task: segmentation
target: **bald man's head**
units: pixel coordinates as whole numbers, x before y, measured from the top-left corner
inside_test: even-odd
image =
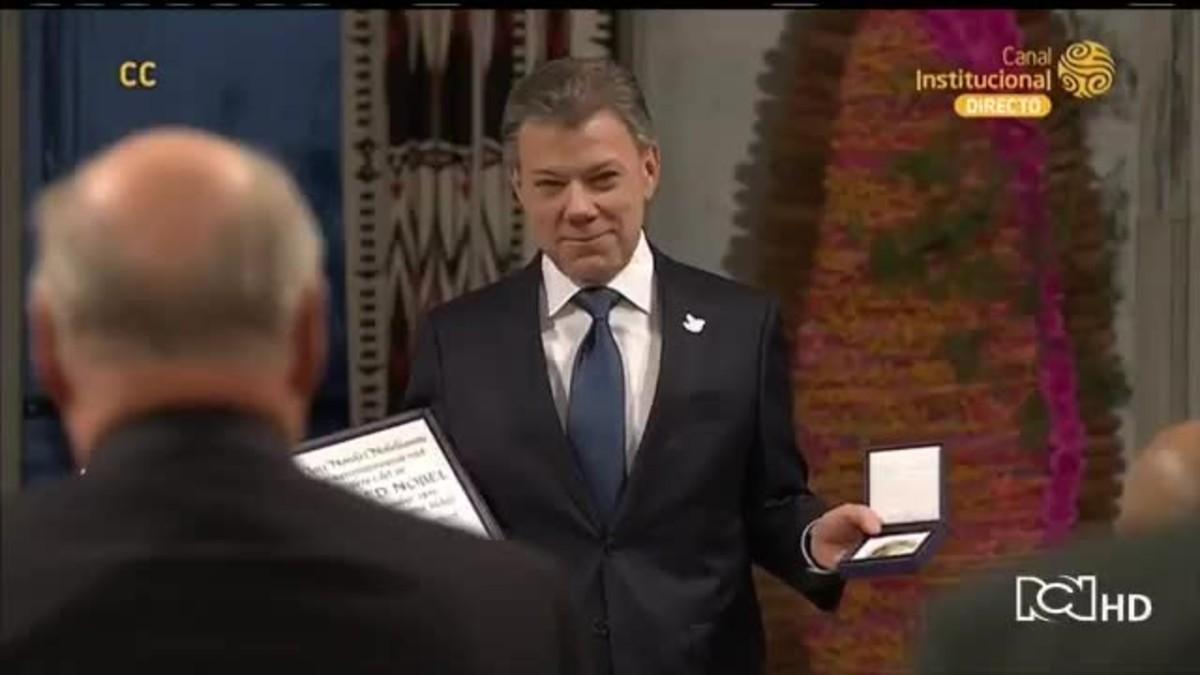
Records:
[[[253,157],[234,144],[204,132],[171,129],[142,133],[114,146],[81,169],[73,187],[77,206],[93,216],[82,226],[96,229],[95,235],[118,242],[128,256],[128,263],[174,269],[194,256],[212,252],[216,235],[234,225],[238,211],[253,199],[257,173]]]
[[[322,249],[314,218],[298,189],[282,169],[261,155],[206,132],[171,128],[139,133],[120,142],[47,191],[37,208],[41,236],[35,286],[72,343],[110,359],[237,355],[260,359],[274,354],[302,288],[320,280]]]
[[[1126,473],[1120,511],[1116,526],[1118,533],[1129,534],[1154,529],[1187,515],[1200,511],[1200,421],[1191,421],[1164,429],[1139,453]]]
[[[322,273],[323,249],[315,218],[296,185],[281,166],[257,152],[203,131],[168,127],[133,135],[113,146],[43,192],[36,209],[40,237],[29,305],[35,361],[39,375],[67,418],[77,456],[85,454],[98,433],[136,412],[181,405],[219,405],[255,409],[277,420],[293,439],[302,432],[308,403],[324,371],[326,340],[326,289]]]

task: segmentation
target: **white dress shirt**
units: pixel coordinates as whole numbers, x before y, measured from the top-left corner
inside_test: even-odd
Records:
[[[630,261],[606,286],[620,294],[621,298],[611,310],[609,321],[622,358],[625,384],[626,474],[631,468],[647,422],[658,382],[661,352],[661,323],[653,256],[643,232]],[[558,268],[548,256],[542,255],[541,334],[552,394],[560,421],[565,431],[571,379],[578,350],[593,322],[586,311],[570,301],[581,288]],[[820,568],[809,552],[811,522],[802,535],[801,554],[811,571],[828,574],[833,572]]]
[[[610,313],[609,322],[622,358],[625,387],[626,473],[630,469],[642,437],[656,390],[661,354],[661,325],[654,271],[654,258],[643,232],[628,264],[606,286],[622,296]],[[570,301],[581,287],[563,273],[548,256],[542,256],[541,334],[552,392],[559,418],[565,430],[571,379],[578,350],[593,322],[587,312]]]

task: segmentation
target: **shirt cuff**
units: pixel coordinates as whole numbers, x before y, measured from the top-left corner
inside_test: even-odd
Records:
[[[831,570],[820,566],[815,560],[810,551],[811,543],[811,530],[816,521],[814,520],[807,525],[803,531],[801,542],[801,553],[809,571],[816,574],[831,575],[836,574],[837,570]]]

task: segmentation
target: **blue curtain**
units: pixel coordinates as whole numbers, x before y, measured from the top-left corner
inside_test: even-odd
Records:
[[[182,124],[218,132],[250,143],[280,160],[294,173],[322,222],[328,253],[327,271],[332,293],[330,368],[314,405],[310,435],[323,435],[348,425],[348,408],[341,180],[340,12],[329,10],[200,10],[152,11],[23,11],[23,114],[25,206],[42,186],[75,166],[80,160],[134,130],[162,124]],[[27,354],[24,366],[25,381],[23,479],[26,485],[74,470],[56,412],[31,373]],[[122,62],[154,60],[156,88],[130,90],[121,86],[118,75]],[[30,262],[36,243],[27,219],[25,260]]]

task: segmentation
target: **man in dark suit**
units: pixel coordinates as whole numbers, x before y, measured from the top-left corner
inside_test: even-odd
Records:
[[[777,304],[755,291],[674,261],[649,244],[642,231],[645,209],[658,183],[660,160],[644,102],[631,73],[611,62],[563,59],[542,65],[510,94],[504,121],[513,186],[541,252],[523,271],[430,311],[421,330],[405,405],[432,407],[508,536],[554,555],[570,572],[574,596],[593,635],[596,673],[623,675],[698,673],[753,675],[763,669],[764,638],[750,564],[758,563],[826,609],[837,605],[843,584],[833,570],[839,558],[881,524],[865,505],[844,505],[828,512],[806,486],[806,469],[795,444],[788,359]]]
[[[46,193],[39,207],[40,244],[29,306],[37,370],[59,405],[82,475],[26,494],[3,509],[0,620],[0,669],[4,672],[246,672],[552,674],[578,672],[581,659],[565,581],[548,561],[510,545],[485,541],[387,509],[303,474],[289,456],[304,430],[308,404],[324,368],[326,334],[321,242],[311,212],[286,172],[259,154],[201,132],[175,129],[150,131],[122,142]]]
[[[1200,519],[1194,516],[1123,538],[1092,540],[1055,553],[1010,572],[991,574],[932,604],[919,652],[917,672],[922,674],[1001,673],[1200,673],[1200,640],[1196,639],[1200,618]],[[1129,600],[1141,595],[1146,600]]]

